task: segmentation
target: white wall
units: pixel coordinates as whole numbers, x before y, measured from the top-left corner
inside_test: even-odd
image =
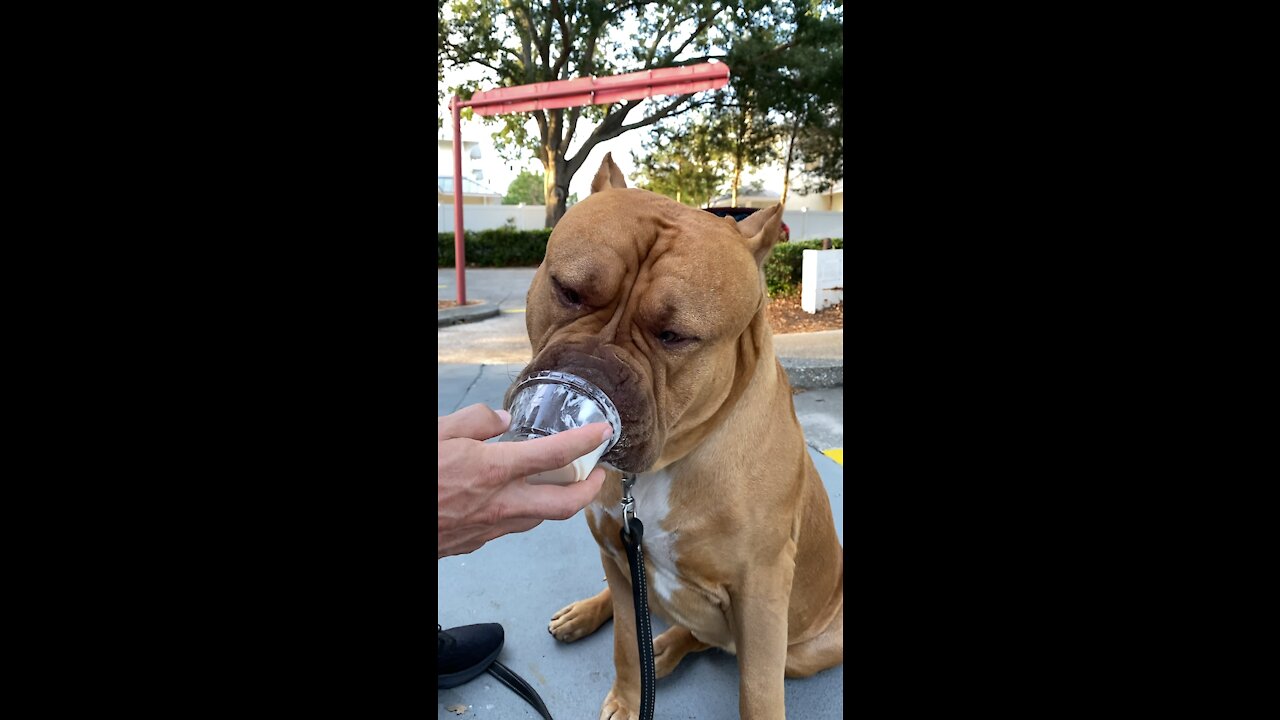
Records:
[[[802,254],[801,306],[803,310],[810,313],[815,313],[825,308],[843,301],[843,249],[831,250],[806,250]]]
[[[464,213],[463,224],[465,230],[480,230],[502,228],[507,222],[508,218],[513,218],[516,229],[525,230],[542,229],[545,225],[545,206],[539,205],[521,207],[517,205],[463,205]],[[445,205],[438,204],[438,232],[452,232],[454,228],[453,204]]]
[[[799,210],[807,207],[811,211],[817,210],[822,211],[843,211],[843,191],[806,195],[794,193],[789,195],[786,205],[788,210]]]
[[[545,222],[545,209],[543,205],[521,207],[513,205],[464,205],[464,228],[471,230],[501,228],[509,218],[514,218],[517,230],[543,229]],[[791,239],[795,241],[811,239],[834,238],[843,238],[843,212],[794,211],[785,209],[782,219],[791,229]],[[452,205],[438,205],[438,232],[450,232],[454,229]]]
[[[792,241],[829,238],[843,238],[843,212],[807,211],[785,209],[783,215],[783,221],[789,226]]]

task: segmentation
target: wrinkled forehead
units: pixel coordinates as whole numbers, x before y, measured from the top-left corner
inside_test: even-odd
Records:
[[[685,206],[653,193],[636,189],[624,189],[594,193],[568,210],[553,232],[551,241],[582,243],[634,244],[640,252],[647,253],[649,246],[660,236],[673,231],[688,230],[710,233],[717,232],[731,238],[736,230],[723,219],[706,212]]]
[[[626,277],[646,288],[646,301],[676,312],[689,305],[692,297],[709,310],[730,312],[744,306],[751,310],[759,303],[759,273],[735,222],[638,189],[599,192],[574,206],[558,223],[549,241],[544,266],[560,283],[591,288],[609,296],[616,293]]]

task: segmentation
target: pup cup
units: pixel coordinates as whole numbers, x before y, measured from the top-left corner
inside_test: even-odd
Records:
[[[510,402],[511,423],[508,431],[499,437],[499,441],[522,441],[545,436],[597,422],[609,422],[614,433],[591,452],[558,469],[529,476],[526,481],[532,484],[551,484],[568,485],[585,479],[596,465],[600,457],[615,445],[622,433],[620,418],[615,406],[605,394],[589,382],[572,374],[553,371],[542,371],[528,377],[517,386]]]

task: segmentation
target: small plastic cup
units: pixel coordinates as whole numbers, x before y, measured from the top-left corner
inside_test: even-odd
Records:
[[[622,433],[620,417],[612,401],[600,390],[584,379],[571,374],[555,371],[542,371],[523,380],[512,393],[509,411],[512,417],[509,429],[498,440],[517,442],[550,435],[596,422],[609,422],[614,433],[591,452],[578,458],[567,466],[529,476],[526,481],[532,484],[551,484],[566,485],[579,482],[587,477],[604,454],[616,444]]]

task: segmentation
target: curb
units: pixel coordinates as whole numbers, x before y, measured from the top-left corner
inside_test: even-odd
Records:
[[[779,360],[793,388],[812,389],[843,387],[843,361],[784,358],[780,357]]]
[[[500,310],[496,305],[492,305],[485,301],[481,300],[475,304],[438,310],[438,319],[437,326],[441,327],[468,322],[473,322],[497,316]]]
[[[843,371],[844,367],[842,359],[819,359],[778,357],[778,359],[787,375],[789,383],[796,389],[814,389],[843,387]],[[501,312],[497,306],[482,300],[473,305],[438,310],[437,326],[442,327],[464,323],[475,322],[498,316]]]

